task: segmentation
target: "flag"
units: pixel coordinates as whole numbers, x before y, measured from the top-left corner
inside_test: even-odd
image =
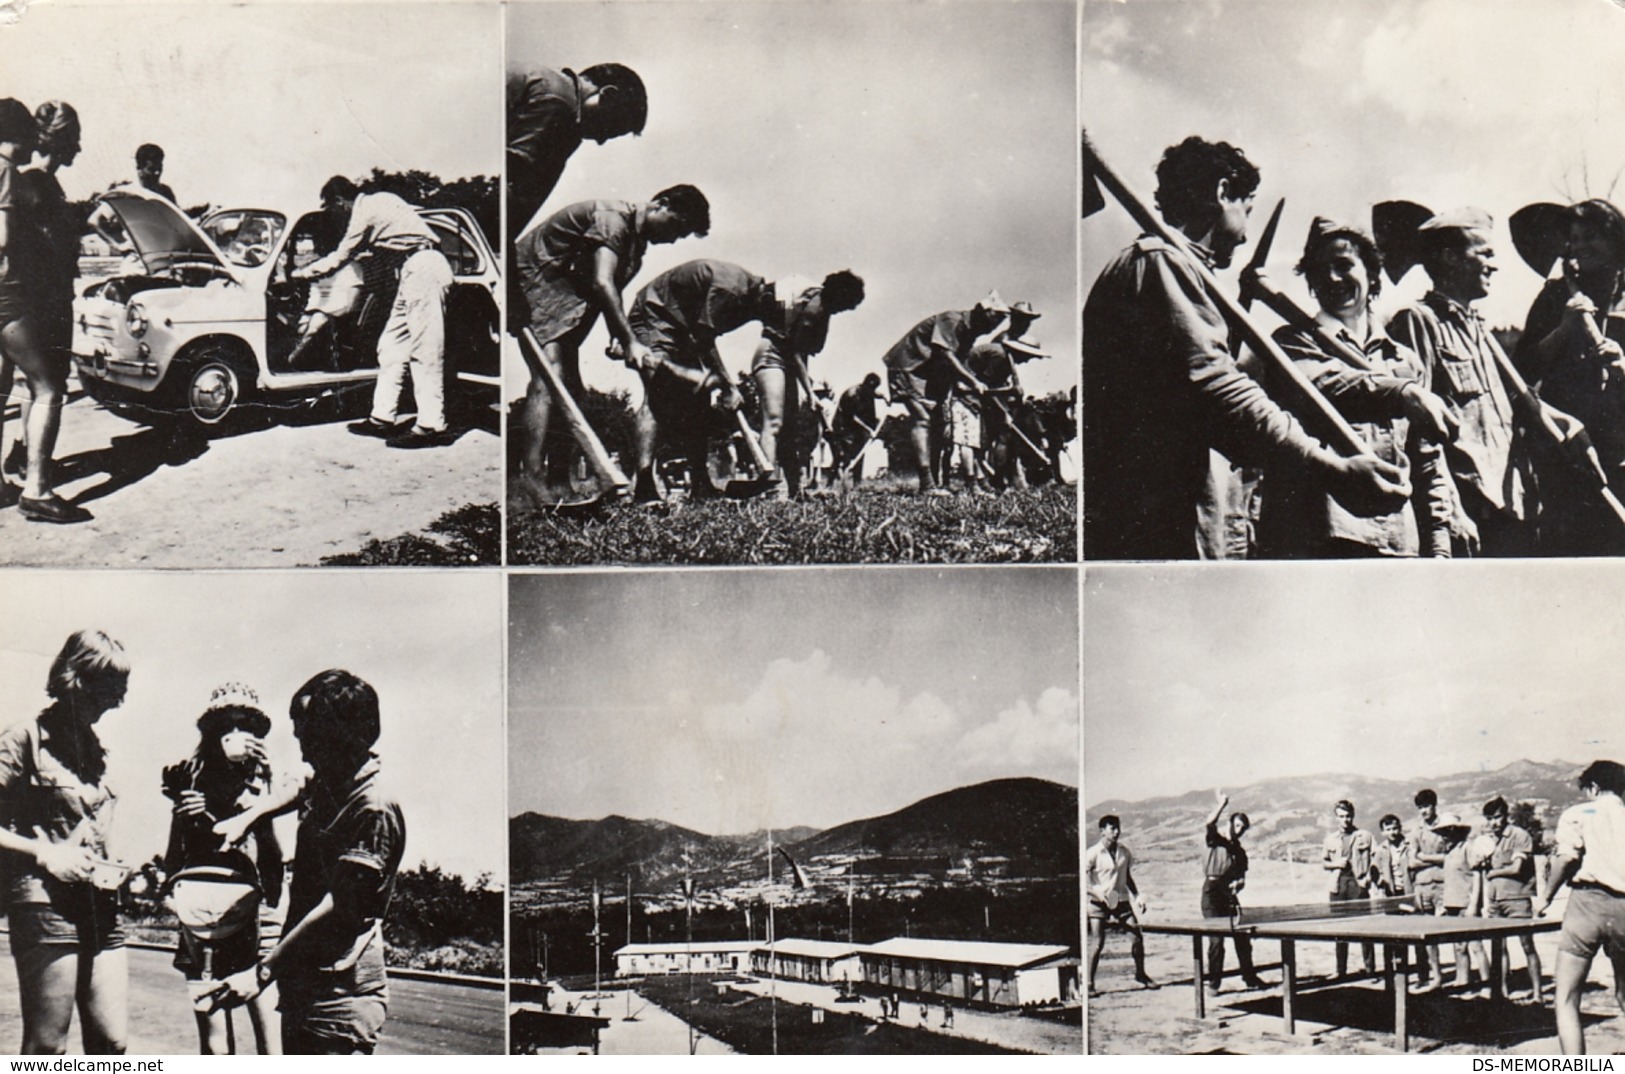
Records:
[[[782,846],[776,849],[788,864],[792,872],[792,884],[794,889],[809,889],[811,885],[803,871]]]

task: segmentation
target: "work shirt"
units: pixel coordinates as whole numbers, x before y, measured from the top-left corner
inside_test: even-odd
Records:
[[[773,284],[735,264],[709,259],[698,259],[683,263],[657,276],[639,291],[628,316],[637,339],[652,349],[680,358],[691,358],[690,365],[703,366],[699,353],[709,348],[716,338],[761,317],[767,298],[773,294]]]
[[[1324,334],[1364,357],[1370,369],[1361,369],[1323,347],[1308,329],[1284,325],[1273,339],[1349,423],[1372,454],[1397,468],[1414,489],[1412,498],[1387,514],[1369,516],[1352,512],[1327,492],[1325,483],[1314,471],[1285,462],[1266,474],[1259,528],[1261,545],[1266,555],[1280,557],[1311,557],[1324,552],[1330,542],[1350,542],[1387,557],[1449,556],[1453,492],[1440,443],[1422,436],[1405,415],[1405,392],[1425,385],[1425,372],[1417,355],[1372,325],[1366,340],[1357,340],[1342,323],[1322,313],[1316,325]]]
[[[814,300],[821,296],[822,284],[804,277],[790,276],[775,281],[776,307],[772,315],[763,320],[763,345],[782,355],[793,354],[804,364],[808,358],[822,352],[827,340],[830,316],[820,301],[814,307]]]
[[[401,255],[436,246],[437,239],[432,229],[405,200],[389,192],[359,193],[353,203],[345,233],[334,251],[307,266],[306,273],[314,277],[329,275],[350,261],[364,249],[388,252]]]
[[[625,201],[584,201],[560,209],[515,242],[515,258],[533,329],[543,345],[589,322],[597,313],[589,298],[597,250],[604,247],[616,255],[614,286],[622,290],[640,270],[647,244],[637,225],[637,206]]]
[[[1477,881],[1477,872],[1468,865],[1466,843],[1463,842],[1446,853],[1442,870],[1442,884],[1440,900],[1444,908],[1465,910],[1472,905],[1473,888]]]
[[[77,840],[94,858],[107,859],[107,839],[117,797],[105,778],[105,761],[100,755],[88,761],[83,772],[75,772],[49,748],[56,736],[70,734],[44,716],[0,731],[0,824],[15,834],[33,838],[37,830],[53,845]],[[29,854],[0,852],[6,905],[41,903],[64,908],[89,891],[87,884],[65,884],[52,878]]]
[[[1204,875],[1207,881],[1228,887],[1233,882],[1245,879],[1248,868],[1248,857],[1244,848],[1235,840],[1220,834],[1216,821],[1207,825],[1205,831],[1205,842],[1207,849]]]
[[[1574,417],[1584,425],[1607,473],[1613,474],[1625,459],[1625,377],[1616,369],[1604,374],[1604,365],[1590,354],[1592,343],[1589,333],[1566,331],[1544,355],[1539,343],[1561,326],[1571,292],[1565,279],[1548,280],[1530,308],[1514,357],[1521,373],[1532,382],[1538,382],[1540,397],[1546,403]],[[1625,345],[1625,295],[1614,308],[1591,316],[1601,336]]]
[[[912,372],[942,360],[940,352],[948,352],[963,361],[975,341],[970,325],[971,311],[947,311],[926,318],[917,324],[884,355],[884,364],[889,370]]]
[[[1411,890],[1443,882],[1444,876],[1442,865],[1437,863],[1427,864],[1420,860],[1420,855],[1441,856],[1446,853],[1449,843],[1444,836],[1419,822],[1409,839],[1408,867],[1411,872]]]
[[[1126,883],[1131,875],[1132,856],[1128,848],[1120,842],[1110,851],[1102,841],[1089,847],[1085,855],[1085,876],[1086,890],[1091,897],[1104,902],[1109,909],[1114,909],[1131,896]]]
[[[1396,844],[1384,839],[1376,847],[1373,853],[1373,870],[1376,883],[1385,894],[1396,895],[1409,892],[1409,877],[1406,859],[1408,847],[1404,842]]]
[[[1569,807],[1560,817],[1556,832],[1556,846],[1560,856],[1579,859],[1581,864],[1573,879],[1574,884],[1596,885],[1608,889],[1617,895],[1625,896],[1625,804],[1617,795],[1603,794],[1593,800]]]
[[[1157,237],[1144,236],[1109,264],[1092,287],[1083,314],[1084,537],[1086,558],[1189,559],[1200,555],[1198,505],[1209,475],[1209,448],[1216,448],[1236,464],[1256,466],[1287,460],[1308,465],[1320,449],[1293,418],[1270,400],[1259,383],[1238,369],[1228,343],[1228,329],[1192,260]],[[1195,255],[1211,266],[1211,254],[1198,247]]]
[[[541,68],[530,72],[511,72],[507,81],[507,145],[510,183],[519,183],[528,194],[510,220],[510,230],[517,232],[554,189],[568,160],[581,143],[583,97],[579,78],[574,71]]]
[[[1448,464],[1458,485],[1470,486],[1492,509],[1516,519],[1525,519],[1529,480],[1521,453],[1515,453],[1513,405],[1497,363],[1498,345],[1476,312],[1433,289],[1419,303],[1400,310],[1387,324],[1389,334],[1415,351],[1423,361],[1432,390],[1451,403],[1461,428]]]
[[[1344,858],[1346,863],[1337,869],[1328,868],[1330,879],[1329,890],[1336,894],[1341,880],[1351,878],[1357,881],[1369,878],[1371,872],[1373,847],[1370,834],[1358,828],[1349,833],[1335,832],[1327,836],[1323,844],[1323,862],[1329,863],[1334,857]]]
[[[870,435],[869,430],[878,430],[878,395],[867,391],[861,382],[841,392],[831,424],[833,431],[842,437],[865,438]]]
[[[1498,838],[1488,866],[1492,871],[1509,867],[1517,860],[1521,859],[1514,877],[1489,877],[1487,887],[1487,894],[1490,899],[1528,898],[1533,896],[1535,889],[1534,848],[1533,841],[1528,832],[1515,824],[1509,823]]]
[[[356,910],[362,927],[353,930],[329,915],[300,940],[292,961],[279,966],[278,976],[285,1004],[302,1005],[327,997],[385,993],[383,921],[390,903],[404,852],[406,832],[401,808],[378,787],[379,764],[375,757],[362,766],[346,787],[332,791],[314,777],[305,786],[290,893],[287,932],[291,930],[329,894]]]

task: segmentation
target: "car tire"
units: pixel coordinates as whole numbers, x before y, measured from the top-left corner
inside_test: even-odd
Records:
[[[186,362],[177,385],[179,393],[179,413],[193,426],[206,432],[223,431],[241,424],[244,414],[243,405],[254,397],[255,375],[252,363],[226,348],[211,348],[200,352]]]

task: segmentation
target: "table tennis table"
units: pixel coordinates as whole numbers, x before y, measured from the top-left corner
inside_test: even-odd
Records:
[[[1561,922],[1542,918],[1518,919],[1438,916],[1418,912],[1409,897],[1397,897],[1245,909],[1236,916],[1140,922],[1143,933],[1191,936],[1192,941],[1194,1002],[1196,1018],[1206,1018],[1204,987],[1205,942],[1209,937],[1243,935],[1256,940],[1274,940],[1280,942],[1282,978],[1280,989],[1285,1033],[1295,1035],[1298,988],[1296,943],[1302,941],[1382,944],[1385,956],[1382,973],[1386,990],[1393,995],[1395,1049],[1407,1052],[1409,1044],[1407,999],[1411,970],[1407,952],[1416,945],[1439,945],[1488,941],[1490,949],[1492,999],[1503,999],[1502,984],[1506,939],[1559,930]]]

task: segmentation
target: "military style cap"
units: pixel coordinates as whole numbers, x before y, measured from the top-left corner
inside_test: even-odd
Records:
[[[1347,223],[1330,218],[1318,216],[1312,221],[1306,241],[1304,255],[1306,259],[1324,241],[1335,236],[1356,236],[1367,242],[1372,242],[1370,234],[1364,229],[1355,224]]]
[[[1493,230],[1493,219],[1486,211],[1473,207],[1464,207],[1437,214],[1420,225],[1418,231],[1425,231],[1451,229],[1489,231]]]

